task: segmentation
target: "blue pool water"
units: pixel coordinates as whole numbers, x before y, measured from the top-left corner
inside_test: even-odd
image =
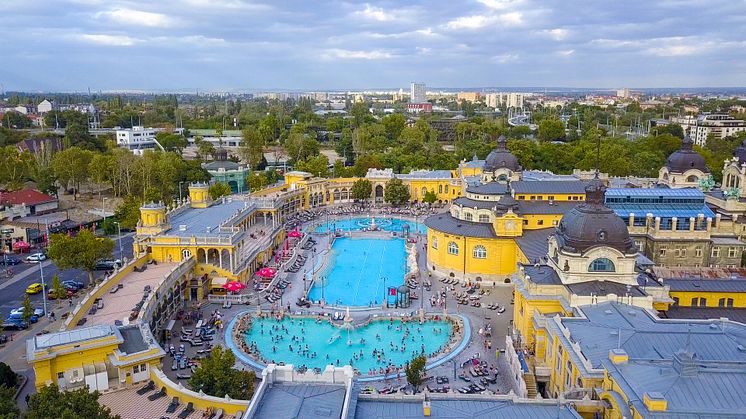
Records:
[[[369,228],[371,224],[371,218],[353,218],[349,219],[341,219],[327,223],[324,223],[317,227],[314,231],[318,233],[327,232],[329,228],[333,231],[339,230],[346,231],[360,231]],[[415,225],[420,234],[427,234],[427,227],[422,224],[396,218],[388,218],[376,217],[375,222],[379,229],[386,231],[398,232],[400,233],[404,231],[406,225],[408,226],[411,233],[415,233]]]
[[[452,333],[452,324],[447,321],[427,321],[421,325],[416,322],[403,323],[399,320],[375,320],[368,324],[348,331],[325,320],[318,323],[312,319],[286,317],[279,321],[272,317],[262,319],[254,318],[251,326],[243,338],[248,345],[255,343],[259,354],[268,362],[283,362],[299,367],[304,364],[309,368],[319,367],[323,370],[326,365],[343,365],[350,364],[364,375],[373,370],[378,371],[390,364],[400,367],[423,351],[426,356],[433,355],[446,345]],[[372,354],[374,349],[384,352],[380,360]]]
[[[335,240],[331,250],[327,257],[326,264],[308,295],[309,299],[317,301],[323,298],[328,304],[350,306],[382,305],[385,295],[385,287],[397,287],[403,284],[406,270],[406,253],[404,240],[399,238],[377,239],[348,238],[342,237]]]

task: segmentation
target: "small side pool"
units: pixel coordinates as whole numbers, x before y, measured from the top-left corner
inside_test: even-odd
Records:
[[[401,233],[407,230],[411,233],[417,231],[421,234],[427,234],[427,227],[422,224],[411,221],[395,218],[380,217],[370,218],[357,217],[357,218],[340,219],[319,225],[314,231],[318,233],[341,230],[342,231],[361,231],[370,229],[373,223],[379,230],[395,232]]]

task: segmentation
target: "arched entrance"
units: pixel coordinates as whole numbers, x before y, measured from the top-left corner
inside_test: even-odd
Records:
[[[375,191],[375,202],[377,203],[381,203],[383,202],[384,192],[384,187],[380,184],[375,187],[374,193]]]

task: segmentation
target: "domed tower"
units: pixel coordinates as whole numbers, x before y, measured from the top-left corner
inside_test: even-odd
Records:
[[[208,184],[204,183],[196,182],[198,183],[190,183],[189,188],[190,204],[192,208],[206,208],[211,204],[211,200],[208,192],[209,188]]]
[[[742,198],[746,197],[746,187],[744,187],[744,182],[746,182],[746,140],[744,140],[740,146],[736,148],[731,159],[726,161],[723,168],[722,187],[723,191],[728,191],[736,189],[739,191],[738,196]]]
[[[665,165],[659,170],[659,183],[664,184],[672,188],[677,188],[698,187],[700,179],[706,179],[710,174],[710,170],[706,165],[703,157],[693,150],[693,142],[687,134],[682,141],[680,149],[676,151],[669,156]]]
[[[141,218],[136,229],[137,236],[146,235],[152,235],[157,234],[170,228],[167,218],[165,205],[161,202],[151,202],[140,207]]]
[[[489,153],[485,161],[482,172],[482,182],[502,181],[503,182],[510,180],[517,180],[522,169],[518,162],[518,160],[506,147],[507,141],[505,137],[501,135],[497,140],[497,147]]]
[[[556,233],[549,238],[549,264],[555,268],[563,283],[573,283],[597,280],[608,280],[632,285],[636,283],[635,263],[638,250],[629,235],[626,224],[614,211],[604,205],[604,197],[606,188],[597,177],[586,185],[586,201],[574,208],[564,215],[557,228]]]

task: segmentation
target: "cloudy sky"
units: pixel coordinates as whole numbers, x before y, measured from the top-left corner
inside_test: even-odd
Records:
[[[542,86],[583,87],[647,87],[746,86],[746,0],[436,0],[406,1],[180,0],[123,1],[111,0],[0,0],[0,81],[6,90],[83,90],[134,89],[163,90],[344,89],[406,86],[415,79],[437,87]]]

